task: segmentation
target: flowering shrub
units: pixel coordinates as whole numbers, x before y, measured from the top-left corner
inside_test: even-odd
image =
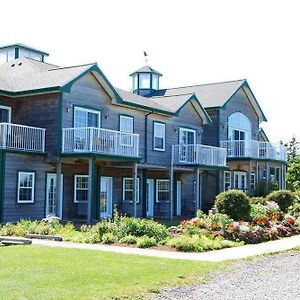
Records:
[[[282,211],[285,212],[287,212],[289,207],[293,204],[295,200],[295,196],[294,195],[291,191],[287,190],[282,190],[278,191],[275,191],[271,193],[267,196],[267,200],[269,201],[273,201],[277,203]]]

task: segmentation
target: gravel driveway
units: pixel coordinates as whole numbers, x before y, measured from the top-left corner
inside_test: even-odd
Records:
[[[271,256],[257,258],[251,261],[245,261],[231,266],[229,271],[216,273],[209,279],[207,284],[189,286],[165,289],[162,293],[155,296],[155,299],[181,299],[195,299],[199,300],[207,299],[211,300],[224,299],[284,299],[291,299],[295,300],[300,299],[300,251],[291,251]]]

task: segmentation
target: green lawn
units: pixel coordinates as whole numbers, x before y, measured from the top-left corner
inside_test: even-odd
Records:
[[[225,264],[207,263],[166,259],[108,253],[89,250],[54,248],[50,248],[34,246],[10,246],[8,247],[0,247],[0,299],[124,299],[144,299],[147,292],[158,291],[161,286],[172,285],[178,285],[202,280],[208,272],[225,267]]]

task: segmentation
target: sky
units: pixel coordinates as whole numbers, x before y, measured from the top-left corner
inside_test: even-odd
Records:
[[[145,64],[143,50],[148,53],[148,64],[163,74],[160,84],[160,88],[166,88],[205,83],[242,79],[247,79],[268,120],[261,124],[272,142],[282,141],[287,142],[294,136],[300,140],[300,96],[298,92],[300,68],[300,45],[299,40],[300,20],[297,0],[280,1],[276,0],[188,0],[184,1],[170,0],[111,0],[107,1],[97,0],[76,1],[62,0],[43,1],[31,0],[14,0],[1,2],[0,35],[0,45],[23,43],[50,53],[46,61],[62,66],[96,62],[114,86],[128,90],[132,89],[129,74]]]

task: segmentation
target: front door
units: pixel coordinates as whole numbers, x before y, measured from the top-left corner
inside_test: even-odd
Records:
[[[235,189],[239,189],[245,191],[247,188],[247,174],[246,172],[236,171],[234,173],[234,185]]]
[[[46,214],[45,212],[46,217],[56,216],[60,218],[62,218],[62,205],[63,185],[63,175],[60,176],[62,176],[61,181],[61,193],[60,202],[58,205],[56,198],[56,174],[48,173],[47,176],[46,198]],[[59,209],[59,211],[56,210]]]
[[[181,191],[182,191],[181,186],[181,181],[177,181],[176,198],[176,215],[179,216],[181,215],[181,207],[182,203],[181,198],[182,197],[181,194],[182,194]]]
[[[246,144],[245,139],[245,132],[240,130],[235,130],[233,131],[234,145],[234,155],[237,156],[241,157],[245,156],[245,148]]]
[[[154,215],[154,180],[152,179],[147,179],[147,183],[146,200],[146,213],[147,217],[153,217]]]
[[[100,180],[100,219],[111,218],[112,216],[112,200],[113,182],[113,178],[111,177],[104,177],[102,176]]]
[[[196,134],[195,130],[191,129],[184,128],[180,128],[179,133],[179,142],[180,146],[179,157],[180,162],[193,162],[195,150],[194,147],[196,140]]]

